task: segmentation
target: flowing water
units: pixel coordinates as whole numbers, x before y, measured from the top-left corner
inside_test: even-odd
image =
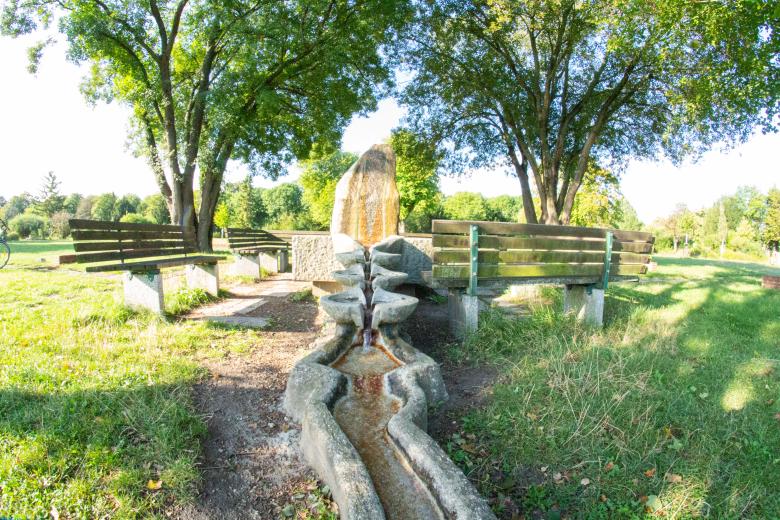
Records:
[[[360,455],[367,468],[388,520],[434,520],[443,518],[435,500],[423,482],[415,474],[394,446],[387,432],[388,421],[400,408],[402,402],[389,394],[384,387],[384,374],[400,366],[401,362],[379,345],[371,344],[367,347],[357,344],[331,365],[351,378],[348,393],[336,403],[333,412],[334,417]]]

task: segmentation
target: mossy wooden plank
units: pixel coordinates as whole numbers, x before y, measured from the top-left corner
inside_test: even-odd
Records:
[[[99,241],[106,240],[110,241],[123,240],[147,240],[166,239],[173,240],[185,238],[194,240],[195,234],[190,232],[174,231],[146,231],[92,230],[71,230],[71,236],[74,241]]]
[[[557,251],[535,250],[516,250],[506,251],[486,250],[480,249],[477,261],[481,263],[492,264],[545,263],[598,263],[604,261],[604,251]],[[435,250],[433,256],[433,264],[458,264],[469,263],[469,250]],[[650,256],[631,253],[612,253],[612,263],[619,264],[646,263]]]
[[[547,278],[558,277],[585,277],[592,276],[597,277],[603,273],[603,264],[559,264],[512,265],[494,264],[479,264],[478,279],[528,278],[541,277]],[[467,279],[469,274],[469,265],[439,265],[433,264],[433,279]],[[610,271],[610,275],[620,276],[644,274],[647,266],[639,264],[630,264],[628,265],[615,265]]]
[[[182,232],[182,226],[139,223],[133,223],[115,222],[94,220],[82,219],[69,219],[69,224],[71,229],[89,230],[110,230],[133,231],[151,231],[155,232],[164,231]]]
[[[612,231],[616,239],[623,241],[635,241],[646,242],[651,241],[652,237],[650,233],[645,232],[571,226],[560,226],[536,224],[527,224],[481,221],[460,221],[434,220],[432,224],[433,234],[467,234],[470,225],[475,224],[479,226],[480,234],[493,235],[515,235],[538,236],[573,237],[604,238],[607,231]]]
[[[517,237],[486,235],[479,235],[480,249],[503,249],[540,250],[558,251],[562,250],[581,251],[603,251],[605,247],[605,241],[601,239],[568,239],[537,237]],[[433,247],[468,249],[468,235],[448,235],[434,234],[432,242]],[[625,242],[615,241],[613,245],[613,251],[640,253],[651,253],[653,244],[646,242]]]
[[[198,251],[196,247],[184,247],[180,242],[178,247],[169,248],[143,249],[116,251],[105,252],[87,253],[72,255],[64,255],[60,257],[60,263],[87,263],[144,258],[149,258],[176,255],[194,253]]]
[[[126,250],[135,249],[146,249],[159,248],[180,247],[182,244],[182,240],[143,240],[141,241],[135,240],[120,241],[86,242],[81,242],[77,241],[73,243],[74,251],[79,252],[116,251],[120,249]]]
[[[169,258],[140,262],[136,262],[120,264],[110,264],[90,266],[86,267],[86,272],[103,272],[124,271],[139,272],[143,271],[169,267],[174,267],[186,265],[209,264],[215,264],[224,257],[207,255],[195,256]]]

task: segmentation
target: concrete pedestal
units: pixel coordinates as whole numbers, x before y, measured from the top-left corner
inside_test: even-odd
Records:
[[[470,296],[465,294],[462,290],[454,289],[448,290],[448,310],[449,322],[451,330],[456,337],[462,338],[470,332],[477,330],[479,321],[479,314],[482,305],[478,296]]]
[[[260,262],[256,254],[247,255],[239,254],[234,256],[235,260],[231,267],[232,273],[237,276],[250,276],[254,278],[261,278]]]
[[[134,309],[141,310],[148,310],[161,315],[163,311],[163,289],[162,276],[160,271],[149,271],[151,272],[137,273],[125,272],[123,276],[124,296],[125,305]]]
[[[604,298],[604,290],[590,287],[583,285],[567,285],[564,289],[564,295],[563,299],[564,307],[564,313],[574,315],[576,319],[593,325],[603,326]]]
[[[270,251],[268,252],[259,252],[258,257],[259,265],[264,272],[271,274],[275,274],[280,272],[277,251]]]
[[[283,273],[289,271],[289,253],[287,249],[278,251],[278,272]]]
[[[185,268],[186,278],[188,287],[192,289],[199,288],[214,296],[218,296],[219,285],[218,276],[218,264],[212,264],[187,265]]]

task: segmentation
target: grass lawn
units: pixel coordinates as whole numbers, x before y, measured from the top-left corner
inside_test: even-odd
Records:
[[[196,463],[205,426],[192,405],[190,387],[203,373],[199,361],[206,357],[246,351],[262,342],[257,332],[214,327],[202,322],[188,322],[130,311],[121,306],[121,278],[52,267],[54,256],[71,250],[68,242],[13,242],[10,264],[0,272],[0,518],[156,518],[168,503],[188,501],[195,495],[200,477]],[[183,310],[182,302],[199,298],[178,298],[173,293],[167,308]]]
[[[458,359],[497,364],[501,375],[487,407],[462,418],[462,430],[448,442],[449,451],[487,496],[493,497],[503,518],[525,511],[526,517],[627,518],[662,516],[669,518],[780,518],[780,292],[760,288],[760,274],[780,274],[780,270],[757,264],[658,257],[659,268],[638,284],[614,284],[607,293],[605,329],[598,330],[579,325],[560,315],[560,294],[552,290],[553,305],[536,307],[530,319],[518,320],[496,313],[488,315],[477,335],[451,353]]]

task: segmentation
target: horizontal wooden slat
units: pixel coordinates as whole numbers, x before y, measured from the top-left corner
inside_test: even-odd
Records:
[[[470,225],[475,224],[479,226],[480,234],[493,235],[514,235],[537,236],[604,238],[607,231],[611,231],[616,239],[620,241],[632,241],[649,242],[653,240],[652,234],[646,232],[567,226],[563,226],[480,221],[460,221],[434,220],[432,224],[433,234],[465,234],[469,232]]]
[[[578,251],[604,251],[606,241],[598,239],[566,239],[541,237],[529,238],[502,236],[479,236],[479,245],[480,249],[495,249],[540,250],[557,251],[561,250]],[[442,248],[456,248],[469,249],[469,237],[464,235],[433,235],[432,246]],[[650,253],[652,249],[652,244],[644,242],[626,242],[614,241],[613,246],[613,251],[640,253]]]
[[[185,238],[195,240],[195,234],[190,232],[184,233],[180,231],[129,231],[125,230],[121,231],[99,230],[72,230],[71,235],[74,241],[94,241],[105,240],[109,241],[124,240],[133,240],[178,239]]]
[[[71,229],[90,230],[115,230],[138,231],[176,231],[181,232],[183,228],[181,226],[173,225],[148,224],[144,223],[129,223],[105,221],[81,219],[69,219],[69,225]]]
[[[253,247],[238,249],[234,249],[234,253],[241,254],[254,254],[265,251],[275,252],[286,248],[275,246],[259,246],[257,247]]]
[[[131,240],[127,241],[83,242],[73,242],[73,249],[77,252],[112,251],[136,249],[151,249],[158,248],[181,247],[183,242],[180,240]]]
[[[480,250],[478,256],[479,263],[496,264],[537,263],[593,263],[604,262],[604,252],[598,251],[519,251],[515,250],[509,251]],[[469,250],[435,250],[433,256],[433,264],[467,264],[469,260]],[[618,264],[646,263],[650,256],[631,253],[612,253],[611,263]]]
[[[201,256],[195,256],[161,259],[153,261],[136,262],[121,264],[112,264],[89,266],[85,268],[87,272],[137,271],[140,271],[194,264],[211,264],[215,263],[224,258],[219,256],[199,255]]]
[[[577,277],[598,276],[603,273],[603,264],[577,264],[551,263],[547,264],[506,265],[496,264],[480,264],[478,270],[478,279],[505,279],[545,277]],[[469,266],[461,265],[433,265],[433,279],[467,279],[469,275]],[[621,276],[642,274],[647,270],[645,265],[632,264],[613,266],[610,270],[610,275]]]
[[[167,256],[194,253],[198,251],[196,247],[180,247],[151,249],[138,249],[134,250],[87,253],[72,255],[64,255],[60,257],[60,263],[81,263],[102,262],[106,261],[145,258]]]

